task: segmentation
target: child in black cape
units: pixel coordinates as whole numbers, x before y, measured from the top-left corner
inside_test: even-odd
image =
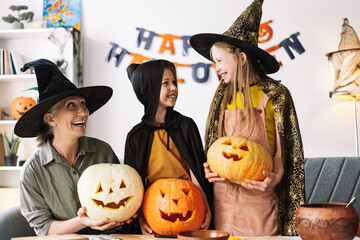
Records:
[[[164,60],[156,60],[140,64],[132,64],[127,68],[128,75],[136,95],[139,100],[145,107],[145,112],[140,122],[128,133],[126,141],[125,150],[124,163],[134,167],[140,174],[146,189],[151,183],[161,178],[178,178],[192,181],[199,188],[203,195],[206,208],[205,219],[200,229],[206,229],[210,226],[211,216],[212,192],[212,187],[205,177],[203,165],[206,160],[201,138],[197,127],[195,123],[192,119],[181,114],[173,109],[176,101],[178,92],[175,66],[171,62]],[[139,218],[142,234],[148,234],[153,232],[146,222],[141,212]]]

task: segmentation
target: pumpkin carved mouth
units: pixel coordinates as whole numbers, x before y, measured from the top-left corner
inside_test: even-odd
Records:
[[[117,203],[113,202],[110,202],[106,204],[103,203],[103,201],[91,198],[91,199],[95,204],[96,206],[100,207],[100,206],[105,209],[119,209],[121,207],[126,207],[134,196],[129,196],[131,197],[127,197],[121,200]]]
[[[185,213],[164,213],[164,212],[160,210],[160,212],[161,218],[167,221],[169,221],[173,223],[178,220],[181,221],[186,221],[192,218],[192,217],[195,213],[195,210],[190,210]]]
[[[232,149],[239,149],[243,151],[247,152],[249,151],[249,147],[248,147],[247,143],[242,144],[241,146],[233,145],[232,145],[231,140],[231,138],[221,144],[233,146],[232,147]],[[243,159],[244,157],[244,155],[229,153],[224,152],[226,151],[222,151],[222,155],[227,159],[232,159],[234,161],[239,161]]]
[[[230,159],[232,159],[234,161],[239,161],[243,159],[243,156],[238,156],[240,155],[236,154],[227,153],[223,151],[222,154],[225,158]]]
[[[21,116],[25,114],[27,112],[22,112],[16,109],[16,112],[21,115]]]

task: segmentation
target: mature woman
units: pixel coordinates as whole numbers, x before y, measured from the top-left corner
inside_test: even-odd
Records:
[[[21,137],[37,137],[40,149],[27,160],[21,172],[20,181],[21,211],[35,231],[37,235],[65,234],[78,232],[92,234],[99,233],[95,230],[107,231],[105,233],[120,231],[124,222],[111,222],[107,219],[93,220],[86,216],[86,209],[81,207],[77,193],[77,183],[84,170],[91,165],[99,163],[119,163],[118,159],[109,145],[103,141],[85,136],[88,116],[105,104],[112,97],[112,89],[105,86],[99,86],[78,88],[65,77],[53,63],[45,59],[40,59],[23,65],[22,72],[33,67],[37,78],[39,94],[39,103],[27,112],[20,118],[15,127],[15,134]]]

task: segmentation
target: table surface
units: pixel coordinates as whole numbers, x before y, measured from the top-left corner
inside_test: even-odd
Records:
[[[99,238],[98,236],[92,235],[82,235],[72,234],[69,234],[65,235],[38,237],[28,237],[16,238],[12,238],[12,240],[42,240],[40,239],[47,240],[85,240],[90,239],[88,240],[93,240],[112,239],[110,238],[105,238],[106,234],[104,238]],[[121,240],[137,240],[135,239],[144,240],[151,240],[158,239],[156,240],[167,239],[174,239],[172,238],[156,238],[155,236],[151,235],[137,235],[117,234],[113,234],[115,235],[110,235],[116,237]],[[247,240],[287,240],[285,239],[292,240],[301,240],[301,238],[299,237],[277,236],[273,236],[275,237],[246,237]],[[355,236],[354,240],[360,240],[360,238]]]

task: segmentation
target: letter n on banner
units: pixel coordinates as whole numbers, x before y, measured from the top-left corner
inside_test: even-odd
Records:
[[[292,52],[291,53],[290,47],[294,49],[298,54],[301,54],[306,51],[300,42],[297,38],[297,37],[300,33],[298,32],[291,35],[290,38],[288,38],[282,41],[279,45],[281,47],[283,47],[291,59],[294,59],[295,57]]]

